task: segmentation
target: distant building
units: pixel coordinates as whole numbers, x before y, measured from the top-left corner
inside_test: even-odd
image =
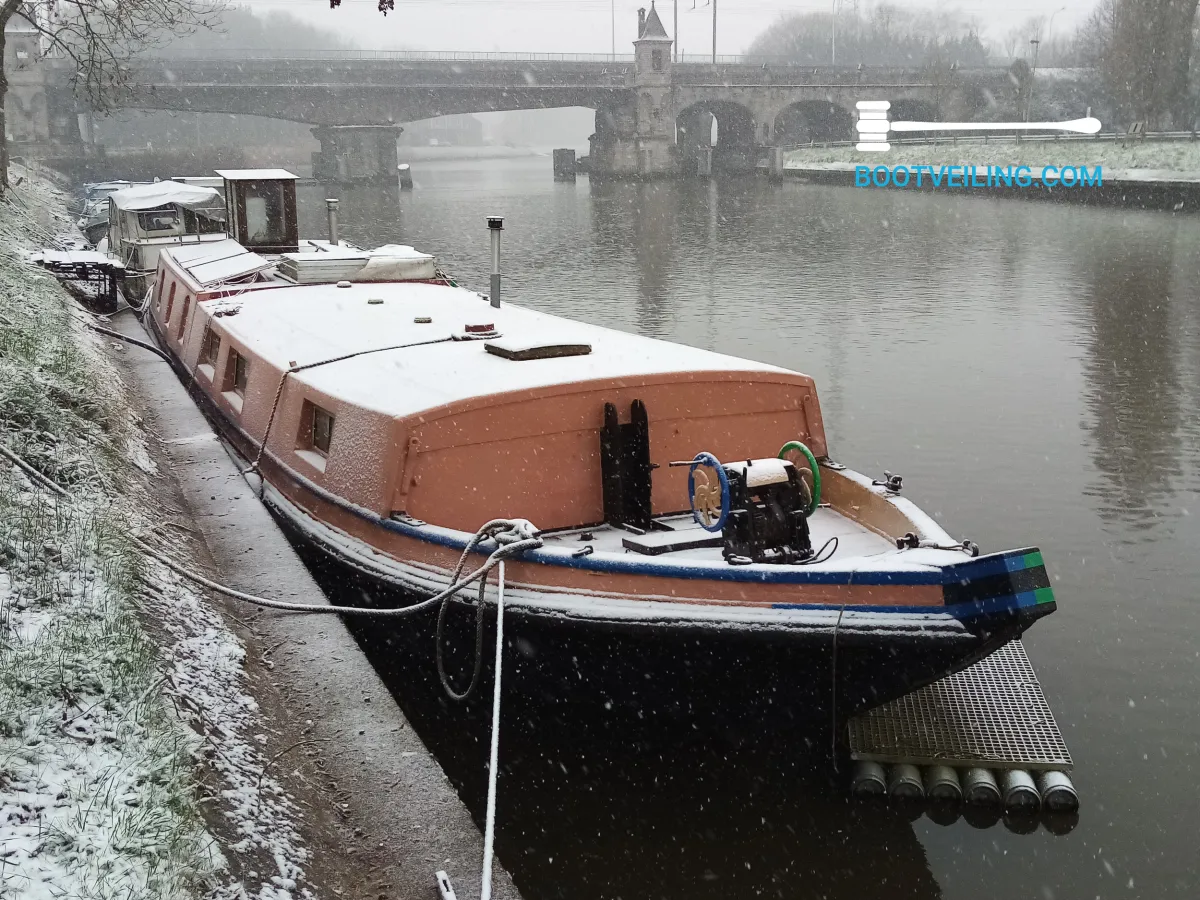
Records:
[[[484,143],[482,121],[470,114],[448,116],[408,123],[403,126],[404,130],[400,136],[399,143],[404,146],[480,146]]]
[[[41,36],[25,13],[16,12],[5,25],[5,49],[3,63],[9,86],[5,100],[6,138],[10,144],[10,154],[15,155],[43,151],[50,137],[50,126],[47,103],[44,68],[41,64]]]

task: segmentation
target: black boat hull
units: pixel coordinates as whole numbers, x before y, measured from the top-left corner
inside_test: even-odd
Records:
[[[886,702],[965,667],[1019,636],[1034,619],[1018,613],[995,617],[985,628],[931,629],[925,631],[739,628],[645,620],[602,620],[571,617],[526,606],[508,606],[505,613],[504,702],[531,703],[541,711],[636,712],[649,697],[656,712],[695,722],[712,716],[724,721],[778,717],[811,734],[827,733],[834,723]],[[394,608],[427,599],[347,558],[272,504],[267,504],[334,603],[367,608]],[[395,654],[407,687],[441,691],[436,665],[436,608],[407,617],[351,620],[352,630],[385,656]],[[446,667],[455,689],[465,689],[474,666],[476,617],[472,591],[464,591],[463,601],[451,604],[444,636]],[[479,684],[464,706],[490,709],[495,629],[495,605],[484,604],[484,649]]]

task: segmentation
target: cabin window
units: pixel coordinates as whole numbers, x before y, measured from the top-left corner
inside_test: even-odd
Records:
[[[232,389],[240,395],[244,396],[248,381],[248,368],[246,358],[239,353],[233,350],[232,383]]]
[[[283,184],[279,182],[265,181],[247,184],[244,193],[246,232],[250,245],[267,245],[284,243],[287,239],[286,207]]]
[[[222,395],[239,414],[242,410],[248,379],[248,361],[235,349],[230,347],[221,386]]]
[[[324,473],[331,444],[335,418],[330,412],[307,400],[303,403],[297,447],[295,451],[296,455],[318,470]]]
[[[221,339],[220,335],[209,324],[206,328],[200,352],[200,363],[215,366],[219,354]]]
[[[172,282],[168,295],[167,306],[163,321],[166,325],[170,321],[173,309],[173,303],[176,291],[177,284]]]
[[[313,448],[328,455],[334,426],[334,416],[325,410],[314,406],[313,410],[312,443]]]
[[[190,310],[191,300],[191,295],[185,296],[181,317],[178,325],[177,338],[182,338],[187,326],[188,318]]]
[[[170,231],[176,230],[179,225],[179,211],[171,207],[171,209],[154,210],[138,213],[138,226],[143,232],[150,233]]]
[[[235,394],[240,397],[244,396],[248,380],[248,361],[235,348],[230,348],[226,365],[225,374],[223,381],[223,391]]]

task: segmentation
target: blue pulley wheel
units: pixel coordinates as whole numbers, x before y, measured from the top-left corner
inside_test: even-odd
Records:
[[[689,468],[688,487],[689,499],[694,519],[701,527],[710,532],[721,532],[727,520],[731,506],[729,483],[723,467],[715,456],[706,452],[700,452],[694,458]],[[707,472],[710,467],[715,473],[715,482]]]

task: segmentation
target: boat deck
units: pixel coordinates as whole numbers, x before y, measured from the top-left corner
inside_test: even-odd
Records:
[[[625,554],[638,552],[629,545],[646,547],[658,552],[647,553],[648,556],[662,557],[668,554],[670,560],[689,560],[708,563],[722,563],[721,534],[708,532],[695,523],[690,513],[656,517],[655,521],[667,528],[641,536],[632,531],[607,525],[560,531],[542,534],[547,546],[579,550],[590,545],[595,553]],[[812,548],[818,552],[833,536],[839,540],[831,562],[879,555],[897,549],[892,542],[827,507],[821,507],[809,519]],[[710,546],[693,546],[706,540]],[[678,545],[683,549],[668,549]],[[665,550],[655,545],[665,545]]]

